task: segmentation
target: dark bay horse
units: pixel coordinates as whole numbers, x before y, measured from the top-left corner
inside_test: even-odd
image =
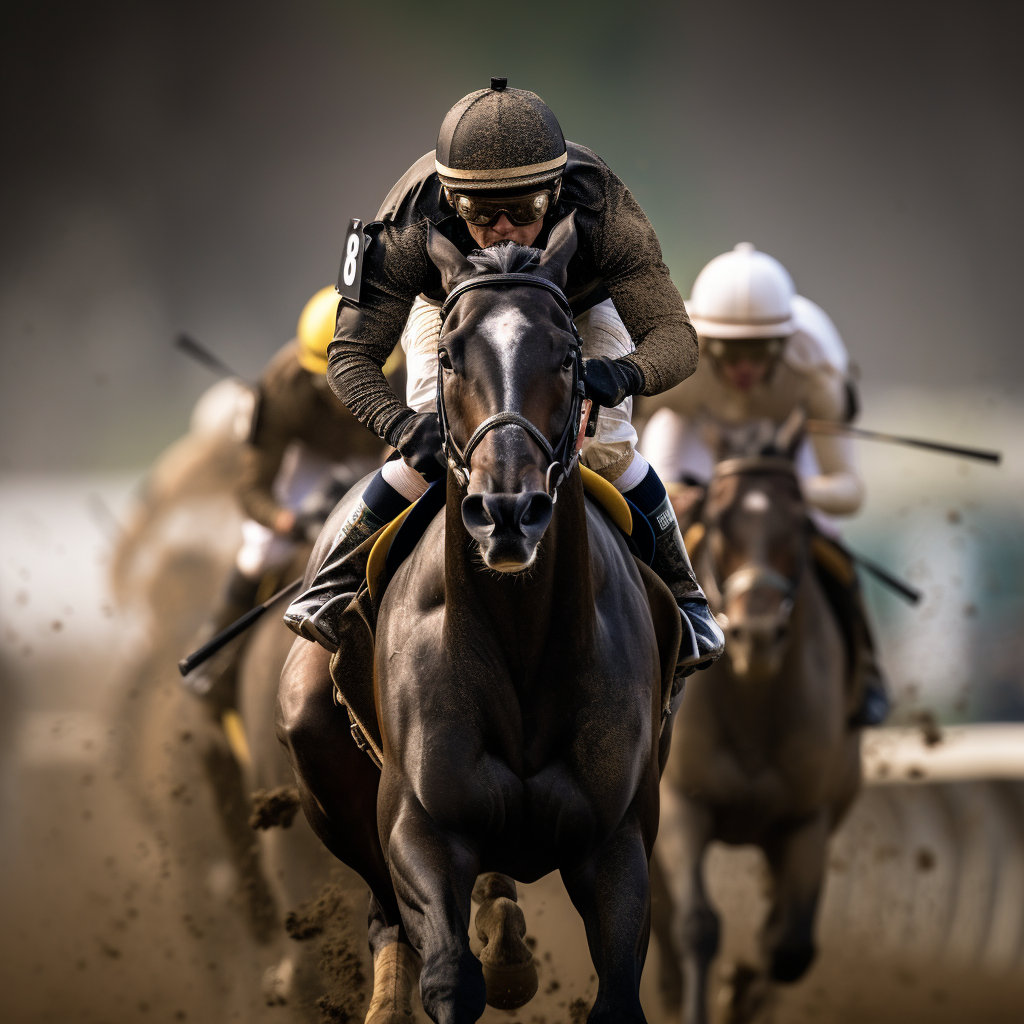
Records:
[[[435,231],[427,245],[449,295],[439,347],[439,396],[450,462],[446,506],[392,578],[378,608],[373,668],[384,763],[380,774],[349,738],[344,710],[334,707],[325,651],[298,639],[281,678],[279,732],[295,767],[305,813],[329,850],[361,873],[372,889],[370,941],[375,963],[375,991],[367,1022],[389,1024],[409,1019],[408,989],[420,961],[420,991],[426,1012],[439,1024],[467,1024],[480,1018],[486,1001],[512,1009],[529,998],[537,983],[512,878],[529,883],[557,868],[584,923],[600,986],[589,1022],[644,1021],[638,989],[650,931],[649,858],[657,829],[660,773],[671,728],[662,722],[680,637],[679,613],[668,590],[640,567],[607,517],[586,503],[575,458],[580,410],[580,347],[561,288],[577,242],[571,216],[557,225],[543,254],[511,244],[467,259]],[[470,951],[471,896],[481,902],[475,925],[487,944],[479,961]]]
[[[764,1004],[772,982],[793,982],[802,976],[814,958],[814,922],[825,871],[829,836],[846,814],[860,786],[859,732],[846,725],[859,699],[851,683],[843,637],[813,563],[813,536],[791,459],[800,439],[801,417],[799,413],[780,428],[771,452],[720,461],[709,486],[699,524],[687,533],[696,570],[726,633],[726,658],[690,680],[677,717],[675,741],[662,786],[663,829],[658,859],[681,898],[675,908],[672,936],[658,934],[664,949],[670,941],[681,955],[685,1024],[706,1023],[708,971],[719,945],[719,920],[705,890],[702,860],[711,841],[759,846],[766,856],[773,885],[771,908],[760,938],[763,965],[739,972],[729,1019],[739,1021]]]

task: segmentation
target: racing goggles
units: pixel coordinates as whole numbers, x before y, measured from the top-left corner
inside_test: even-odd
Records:
[[[780,356],[785,346],[786,338],[744,339],[729,339],[707,338],[708,353],[719,362],[729,364],[745,361],[756,363],[765,363],[774,361]]]
[[[517,195],[500,194],[480,195],[456,193],[446,188],[446,197],[459,216],[469,223],[478,226],[493,225],[503,212],[514,225],[521,226],[533,223],[545,216],[549,209],[557,200],[560,189],[560,182],[553,187]]]

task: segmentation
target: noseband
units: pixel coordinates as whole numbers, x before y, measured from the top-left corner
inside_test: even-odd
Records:
[[[471,457],[486,435],[499,427],[513,425],[522,428],[541,449],[548,461],[545,477],[545,490],[554,501],[558,486],[571,472],[578,458],[576,443],[585,391],[582,376],[581,341],[568,300],[560,288],[549,280],[524,273],[483,274],[463,282],[451,290],[441,308],[441,333],[439,339],[444,335],[445,323],[455,304],[465,293],[477,288],[497,286],[527,286],[545,289],[553,295],[568,318],[573,338],[571,345],[573,360],[572,402],[566,424],[558,441],[553,446],[538,427],[520,413],[509,410],[499,412],[485,419],[474,431],[464,448],[460,448],[452,435],[443,393],[443,367],[438,362],[437,407],[442,434],[443,450],[449,465],[462,486],[468,485]]]

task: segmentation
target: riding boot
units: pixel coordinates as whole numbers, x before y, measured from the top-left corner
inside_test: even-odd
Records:
[[[182,680],[183,686],[218,710],[235,706],[236,698],[237,671],[245,648],[245,638],[239,638],[227,645]],[[260,579],[247,576],[234,567],[223,594],[220,603],[203,628],[194,646],[199,647],[249,611],[255,606]]]
[[[885,678],[878,662],[861,588],[855,584],[849,596],[854,619],[854,633],[858,648],[857,656],[862,683],[861,700],[858,708],[850,718],[850,725],[856,727],[869,727],[882,725],[888,714],[890,705]]]
[[[847,720],[850,727],[878,726],[887,718],[890,703],[884,677],[878,662],[866,608],[855,567],[845,549],[823,534],[817,532],[812,539],[812,550],[819,579],[838,618],[851,658],[851,677],[855,686],[860,681],[860,699],[857,707]]]
[[[362,559],[352,559],[352,553],[390,521],[377,515],[361,498],[341,527],[334,545],[316,574],[310,587],[290,604],[284,615],[284,621],[291,630],[306,639],[318,643],[330,652],[335,654],[339,645],[337,630],[340,615],[350,602],[361,584],[366,569]]]
[[[670,499],[666,496],[659,506],[648,517],[655,534],[655,552],[651,567],[668,586],[682,612],[683,636],[676,673],[690,674],[693,670],[707,668],[724,652],[725,637],[709,607],[707,600],[694,574],[682,537]]]

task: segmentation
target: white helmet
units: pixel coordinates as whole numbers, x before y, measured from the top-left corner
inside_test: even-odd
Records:
[[[723,339],[747,339],[787,337],[796,330],[792,307],[795,288],[790,276],[781,263],[765,253],[756,250],[752,243],[740,242],[732,251],[716,257],[705,266],[694,283],[688,309],[695,330],[702,336]]]

